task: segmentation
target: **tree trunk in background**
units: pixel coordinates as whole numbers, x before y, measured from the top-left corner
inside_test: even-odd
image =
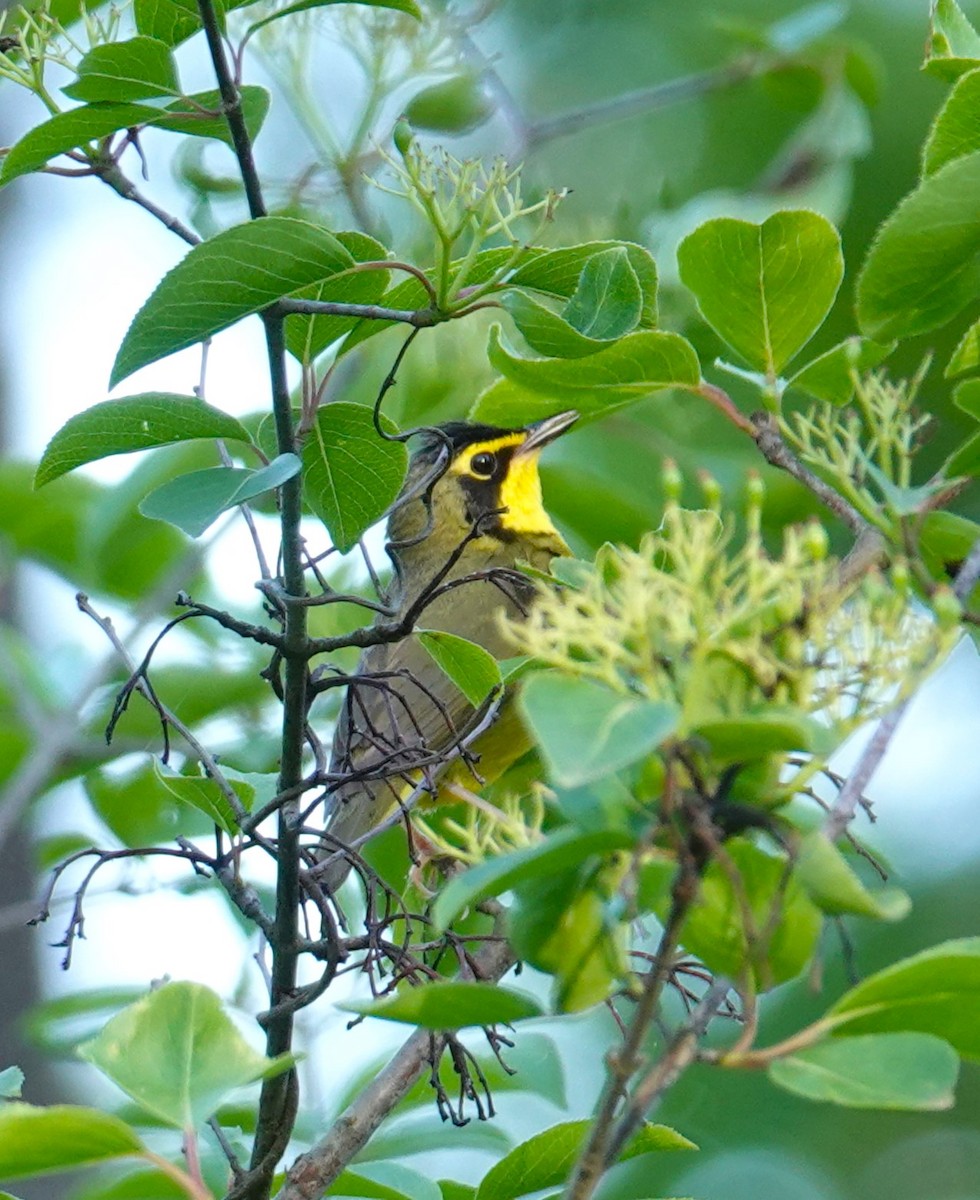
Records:
[[[17,913],[38,894],[27,822],[20,822],[0,848],[0,914],[11,915],[11,920],[0,920],[0,1069],[16,1063],[25,1073],[24,1099],[34,1103],[51,1103],[59,1098],[56,1076],[50,1062],[24,1039],[22,1032],[23,1016],[42,998],[36,952],[38,932],[26,925],[27,913]],[[9,453],[11,399],[1,364],[9,359],[10,347],[3,344],[2,332],[6,325],[0,313],[0,460]],[[62,1181],[38,1180],[17,1184],[17,1194],[27,1200],[49,1200],[61,1192]],[[8,623],[16,619],[16,579],[4,586],[0,580],[0,621]],[[11,235],[13,196],[8,189],[0,193],[0,246]],[[8,144],[7,132],[0,123],[0,144]],[[0,0],[0,10],[9,6]]]

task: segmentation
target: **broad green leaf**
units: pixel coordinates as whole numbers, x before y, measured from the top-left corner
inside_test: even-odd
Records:
[[[16,1065],[0,1070],[0,1099],[5,1100],[16,1099],[20,1097],[24,1078],[24,1072]]]
[[[43,1107],[14,1102],[0,1105],[0,1178],[11,1179],[64,1170],[125,1157],[141,1156],[147,1153],[144,1145],[131,1127],[116,1117],[88,1108],[64,1105]]]
[[[53,437],[44,451],[35,476],[36,488],[82,465],[110,456],[198,438],[222,438],[249,442],[249,434],[236,419],[194,397],[161,393],[145,393],[140,395],[102,402],[72,417]]]
[[[977,66],[980,61],[980,37],[955,0],[937,0],[932,8],[930,35],[923,69],[942,78],[952,79]]]
[[[176,46],[201,29],[200,14],[195,0],[134,0],[133,13],[138,33],[159,40],[170,46]]]
[[[577,866],[592,856],[627,847],[631,841],[622,831],[612,830],[584,833],[573,827],[566,827],[548,835],[544,841],[532,847],[493,857],[452,878],[441,890],[433,905],[431,916],[435,929],[443,930],[466,909],[487,897],[501,894],[530,878],[557,874]]]
[[[598,340],[609,340],[621,337],[635,329],[641,317],[643,298],[638,278],[631,264],[625,247],[616,247],[593,255],[585,264],[577,286],[562,314],[568,323],[587,337]]]
[[[895,887],[886,887],[873,891],[866,888],[838,849],[819,829],[802,838],[796,864],[796,874],[811,899],[823,911],[832,915],[852,914],[890,921],[900,920],[910,912],[911,902],[906,893]]]
[[[163,985],[112,1018],[98,1036],[79,1047],[80,1056],[101,1070],[147,1112],[178,1129],[198,1128],[212,1115],[231,1091],[248,1083],[290,1068],[292,1057],[285,1055],[271,1061],[252,1050],[222,1008],[220,997],[200,984],[174,982]]]
[[[553,1005],[557,1012],[581,1012],[608,999],[628,975],[627,929],[622,917],[621,902],[611,903],[624,873],[626,858],[611,856],[583,866],[583,870],[551,875],[536,875],[519,886],[508,914],[508,937],[514,953],[522,960],[553,977]]]
[[[773,377],[804,347],[823,323],[834,302],[844,272],[838,233],[825,218],[812,211],[778,211],[761,224],[725,217],[707,221],[681,241],[677,253],[680,279],[694,295],[706,322],[755,369]]]
[[[25,173],[39,170],[53,158],[71,150],[85,147],[120,130],[147,125],[170,131],[218,139],[230,144],[231,136],[224,116],[203,117],[196,105],[212,110],[220,108],[220,94],[214,90],[174,101],[161,109],[138,103],[82,106],[54,116],[34,128],[18,141],[4,159],[0,171],[0,186]],[[260,130],[269,106],[269,93],[262,87],[246,86],[241,89],[243,114],[250,136],[254,138]]]
[[[980,1062],[980,1023],[976,1019],[977,998],[980,994],[980,936],[947,941],[892,965],[864,980],[842,996],[827,1013],[837,1033],[852,1036],[865,1033],[915,1031],[933,1034],[950,1043],[961,1057]]]
[[[856,1108],[908,1111],[941,1111],[952,1107],[959,1065],[955,1050],[943,1039],[922,1033],[893,1033],[831,1039],[773,1062],[768,1069],[769,1078],[777,1085],[804,1098]]]
[[[152,97],[180,95],[180,87],[174,61],[169,48],[164,42],[146,36],[138,36],[126,41],[107,43],[93,47],[79,62],[77,80],[62,90],[70,97],[87,103],[104,101],[118,103]]]
[[[797,751],[813,752],[824,749],[828,752],[834,748],[834,739],[828,739],[826,726],[796,710],[781,711],[776,707],[734,718],[707,721],[693,726],[691,733],[707,742],[712,754],[724,761],[743,761],[774,753]]]
[[[202,819],[198,812],[185,808],[175,794],[164,787],[153,762],[149,761],[123,771],[98,768],[88,773],[83,780],[86,795],[94,811],[121,843],[130,848],[146,847],[173,840],[178,836],[203,836],[211,831],[210,823]],[[159,737],[159,718],[154,712],[155,732]]]
[[[296,455],[284,454],[275,459],[267,466],[257,470],[222,467],[212,468],[183,475],[164,484],[146,496],[138,507],[144,516],[169,522],[193,537],[199,537],[224,511],[280,486],[301,471],[301,462]]]
[[[489,1170],[477,1188],[476,1200],[516,1200],[520,1196],[563,1184],[576,1161],[591,1127],[590,1120],[578,1120],[552,1126],[519,1145]],[[651,1152],[697,1149],[694,1144],[668,1126],[644,1124],[620,1155],[618,1160],[623,1161]]]
[[[187,1192],[179,1183],[158,1169],[139,1169],[109,1183],[103,1179],[90,1186],[72,1191],[72,1200],[187,1200]]]
[[[581,333],[562,316],[531,296],[521,291],[511,289],[502,296],[500,302],[503,308],[509,313],[518,329],[530,347],[544,355],[561,358],[580,358],[593,354],[609,345],[609,341],[592,338]]]
[[[428,1177],[397,1162],[360,1162],[343,1171],[326,1191],[326,1195],[366,1197],[376,1200],[442,1200],[439,1186]]]
[[[457,135],[479,127],[493,115],[495,106],[484,85],[480,74],[467,70],[442,81],[423,88],[410,99],[405,109],[405,116],[412,127]]]
[[[395,1118],[386,1122],[357,1156],[357,1170],[361,1163],[373,1163],[446,1150],[445,1131],[427,1119],[428,1114],[412,1105],[401,1119]],[[488,1122],[472,1122],[459,1128],[453,1134],[453,1152],[475,1150],[499,1157],[511,1147],[511,1138],[500,1127]],[[495,1097],[499,1091],[497,1079],[488,1079],[491,1092]],[[480,1064],[485,1076],[490,1063],[484,1059]],[[522,1030],[519,1042],[523,1042],[528,1035]],[[512,1052],[509,1048],[506,1052],[509,1062]],[[336,1105],[335,1111],[342,1111],[343,1105]],[[509,1081],[509,1077],[501,1073],[501,1077]],[[512,1083],[509,1090],[514,1090]]]
[[[557,299],[568,300],[576,289],[584,266],[590,257],[607,249],[624,246],[642,290],[643,304],[640,326],[651,329],[657,322],[656,294],[657,290],[656,266],[648,250],[633,243],[602,241],[550,251],[528,246],[522,250],[519,265],[506,275],[506,288],[516,287],[539,292]],[[450,272],[455,286],[471,286],[486,282],[512,262],[512,251],[507,247],[493,247],[479,253],[474,261],[458,260],[450,265]],[[428,295],[415,278],[397,283],[379,301],[386,307],[416,309],[429,305]],[[389,326],[392,322],[363,320],[349,334],[340,352],[344,354]],[[465,278],[460,276],[465,267]]]
[[[55,115],[32,129],[14,145],[3,160],[0,172],[0,183],[5,184],[17,177],[42,168],[53,158],[70,150],[82,147],[122,129],[144,124],[159,117],[159,111],[146,105],[134,104],[113,104],[88,107],[83,106]]]
[[[935,120],[923,149],[922,162],[922,172],[924,176],[932,175],[948,162],[969,153],[980,150],[980,69],[968,72],[960,77]]]
[[[414,635],[440,668],[457,686],[474,708],[479,707],[492,691],[500,685],[502,679],[499,665],[492,655],[483,647],[464,638],[438,630],[417,630]]]
[[[977,368],[980,364],[980,320],[977,320],[964,334],[953,353],[944,372],[945,378],[951,378]]]
[[[956,514],[945,512],[932,512],[927,515],[919,530],[919,542],[921,553],[928,567],[938,579],[955,572],[966,557],[980,535],[980,525]]]
[[[735,867],[741,882],[737,892],[727,872],[713,860],[703,875],[698,897],[683,928],[682,940],[686,948],[703,960],[712,972],[737,978],[746,967],[751,970],[761,992],[800,974],[815,949],[822,923],[821,911],[813,904],[795,875],[788,877],[786,859],[768,854],[741,837],[726,841],[726,854]],[[748,915],[743,909],[743,898],[748,907]],[[655,909],[662,918],[667,912]],[[746,928],[747,914],[751,924]]]
[[[286,317],[285,326],[287,350],[302,363],[312,362],[326,347],[359,324],[361,318],[324,315],[314,316],[292,314]],[[359,304],[376,304],[382,300],[390,277],[389,270],[374,269],[352,272],[320,283],[295,293],[293,298]],[[334,235],[357,263],[386,260],[390,252],[382,243],[359,232],[344,231]]]
[[[895,343],[881,344],[866,338],[849,337],[807,364],[788,380],[788,387],[799,389],[816,398],[838,405],[844,405],[852,400],[855,392],[854,377],[879,365],[893,351]]]
[[[348,402],[333,402],[318,409],[315,423],[303,446],[302,455],[306,501],[326,527],[336,547],[342,552],[349,551],[370,526],[380,519],[399,493],[407,466],[407,451],[404,442],[385,439],[378,434],[371,409],[366,406]],[[396,432],[394,425],[382,416],[382,427],[388,435]]]
[[[383,8],[407,14],[421,20],[423,15],[414,0],[299,0],[275,12],[250,26],[248,32],[250,36],[264,26],[283,17],[296,13],[341,3],[355,3],[371,7]]]
[[[530,359],[517,356],[502,342],[499,326],[493,325],[489,334],[488,355],[492,366],[508,379],[531,391],[572,402],[583,415],[605,412],[669,386],[696,387],[700,380],[700,367],[693,349],[687,341],[677,334],[647,331],[630,334],[585,359],[570,361],[559,359]]]
[[[953,402],[956,407],[977,421],[980,421],[980,379],[971,379],[960,384],[954,389]]]
[[[972,436],[951,455],[944,468],[944,473],[947,478],[973,478],[980,474],[980,432]]]
[[[31,1042],[50,1056],[73,1056],[79,1042],[95,1035],[114,1014],[127,1005],[141,998],[146,993],[143,987],[100,987],[54,997],[42,1001],[31,1009],[25,1020],[26,1033]]]
[[[112,371],[111,387],[141,367],[209,337],[220,330],[294,292],[342,272],[353,265],[353,258],[343,245],[327,231],[311,223],[287,217],[264,217],[222,232],[194,248],[164,278],[134,318],[120,348]]]
[[[435,1030],[450,1030],[471,1026],[505,1024],[542,1015],[542,1009],[536,1000],[528,994],[494,984],[448,981],[425,984],[417,987],[406,987],[393,995],[368,1003],[352,1003],[339,1005],[343,1010]]]
[[[974,201],[980,189],[980,151],[950,161],[904,198],[879,231],[857,282],[857,316],[864,333],[878,341],[909,337],[941,327],[976,297],[980,284],[980,211]]]
[[[560,786],[573,787],[599,779],[635,762],[652,751],[675,731],[678,718],[677,710],[669,705],[621,695],[595,682],[553,673],[540,673],[528,680],[520,691],[519,704],[553,778]]]
[[[442,1200],[474,1200],[476,1193],[476,1187],[449,1180],[439,1180],[438,1185],[440,1189]]]
[[[163,788],[180,802],[203,813],[229,836],[234,836],[238,831],[238,823],[228,799],[214,780],[203,777],[182,775],[166,767],[155,759],[153,765],[156,776]],[[239,779],[231,786],[246,812],[251,809],[255,794],[254,788]]]
[[[656,265],[649,251],[635,242],[597,241],[548,251],[537,250],[522,263],[508,280],[508,285],[530,289],[561,299],[571,300],[582,282],[583,275],[589,262],[609,251],[624,250],[641,289],[641,311],[639,323],[644,328],[654,328],[657,323],[657,285],[658,279]]]
[[[234,148],[233,138],[226,119],[222,113],[220,92],[213,89],[176,100],[158,112],[151,123],[156,128],[185,135],[217,139]],[[242,115],[250,138],[254,140],[261,130],[270,105],[270,93],[263,87],[247,85],[240,88]],[[215,115],[203,116],[201,109]]]

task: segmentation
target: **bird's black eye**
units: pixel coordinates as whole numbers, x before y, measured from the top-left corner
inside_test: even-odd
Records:
[[[474,455],[470,462],[470,469],[473,474],[485,478],[491,478],[496,468],[496,456],[489,452],[482,452]]]

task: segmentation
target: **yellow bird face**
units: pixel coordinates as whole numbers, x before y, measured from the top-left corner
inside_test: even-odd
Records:
[[[431,527],[426,542],[453,546],[479,523],[480,534],[506,544],[540,535],[559,537],[543,504],[538,462],[542,449],[572,426],[578,415],[570,410],[515,431],[468,423],[451,423],[440,427],[440,434],[431,438],[414,457],[404,494],[413,495],[434,467],[445,446],[450,450],[450,465],[431,489],[432,520],[428,522],[422,502],[396,507],[388,527],[392,542],[407,541],[421,534],[428,523]]]

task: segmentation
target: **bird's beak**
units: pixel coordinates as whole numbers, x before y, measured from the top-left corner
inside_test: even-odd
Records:
[[[567,410],[527,426],[527,437],[515,450],[515,457],[538,451],[564,433],[578,420],[579,414],[574,410]]]

